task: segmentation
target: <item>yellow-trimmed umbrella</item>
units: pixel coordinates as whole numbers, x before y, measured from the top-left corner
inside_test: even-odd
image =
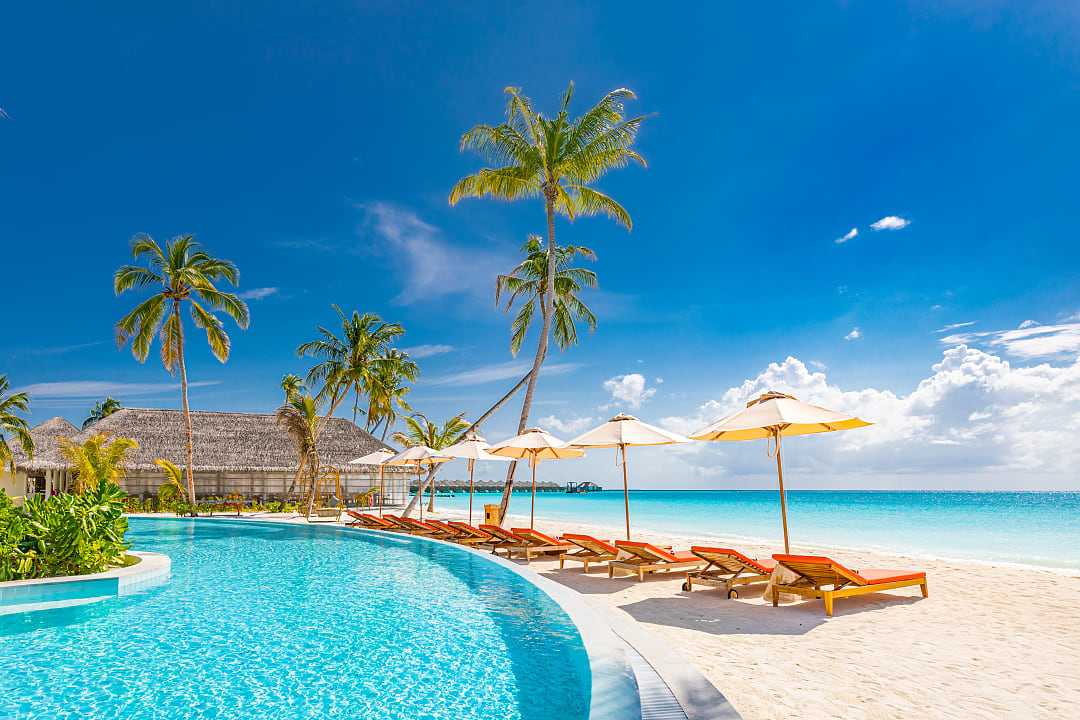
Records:
[[[618,448],[621,455],[623,472],[626,539],[630,540],[630,519],[626,449],[630,446],[654,446],[689,442],[688,438],[645,423],[631,415],[619,414],[600,426],[586,432],[569,442],[574,447]]]
[[[826,409],[800,401],[793,397],[779,392],[770,391],[749,402],[745,408],[690,435],[691,439],[709,441],[735,441],[759,439],[767,439],[772,447],[775,442],[775,450],[769,450],[770,457],[775,451],[779,486],[785,553],[790,552],[781,451],[781,437],[839,431],[863,427],[873,424],[854,416]]]
[[[418,492],[420,496],[420,520],[423,521],[423,499],[422,484],[420,468],[424,466],[430,466],[450,461],[450,457],[443,456],[437,451],[424,445],[416,445],[407,448],[386,461],[386,465],[394,465],[411,466],[416,468],[418,483]]]
[[[585,453],[579,448],[574,447],[539,428],[529,428],[519,435],[508,439],[489,447],[488,452],[495,455],[519,459],[528,459],[532,472],[532,498],[530,514],[530,528],[534,528],[536,488],[536,464],[541,460],[552,460],[582,457]]]
[[[384,448],[379,449],[359,458],[353,460],[348,464],[377,465],[379,468],[379,515],[382,516],[384,503],[384,466],[389,459],[395,457],[396,453],[392,450]]]
[[[510,458],[493,455],[487,451],[490,446],[485,439],[474,432],[469,432],[464,439],[453,445],[438,451],[443,455],[454,458],[467,460],[467,464],[469,476],[469,508],[468,523],[472,525],[474,484],[473,479],[475,464],[477,460],[501,461],[508,462]]]

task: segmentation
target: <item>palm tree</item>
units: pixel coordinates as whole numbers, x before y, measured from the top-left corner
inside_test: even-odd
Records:
[[[327,328],[319,326],[318,330],[321,337],[297,347],[298,356],[320,358],[319,362],[308,372],[306,380],[309,385],[320,385],[318,399],[330,403],[325,418],[331,417],[340,403],[350,392],[354,392],[353,417],[354,424],[359,408],[359,399],[373,371],[373,363],[388,350],[394,339],[404,334],[404,329],[400,324],[384,322],[377,314],[354,311],[347,317],[338,305],[331,305],[341,318],[342,332],[340,338]]]
[[[121,405],[119,401],[110,396],[95,404],[87,418],[83,422],[81,427],[84,429],[90,425],[112,414],[121,409]]]
[[[179,500],[187,503],[186,488],[184,484],[183,471],[179,466],[164,458],[158,458],[153,461],[162,471],[165,480],[158,488],[158,497],[162,507],[175,504]]]
[[[313,511],[315,492],[320,466],[317,448],[317,440],[320,422],[318,400],[309,393],[291,395],[276,412],[276,421],[290,436],[296,445],[298,457],[298,478],[306,469],[309,476],[309,490],[308,515]]]
[[[440,426],[430,421],[422,414],[419,413],[402,418],[407,429],[393,433],[392,440],[405,447],[424,445],[435,450],[443,449],[457,442],[470,425],[460,414],[447,420]],[[433,479],[435,466],[432,466],[425,481],[418,487],[417,492],[404,511],[404,516],[409,516],[418,502],[422,500],[424,490]],[[434,511],[434,499],[432,495],[428,511]]]
[[[7,465],[13,476],[15,472],[14,456],[6,435],[10,435],[20,446],[28,457],[32,458],[34,451],[34,443],[26,420],[18,415],[19,412],[26,413],[29,409],[29,396],[26,392],[9,393],[9,381],[5,375],[0,375],[0,467]]]
[[[188,497],[194,500],[193,458],[194,450],[184,346],[185,337],[181,309],[185,301],[189,303],[194,324],[205,331],[212,354],[223,364],[229,358],[231,342],[220,319],[196,300],[200,299],[212,308],[226,313],[244,330],[250,323],[248,307],[236,294],[219,290],[214,281],[224,280],[234,286],[238,284],[239,272],[231,261],[214,258],[202,250],[191,235],[178,236],[168,241],[164,250],[149,235],[137,235],[132,244],[133,258],[137,261],[145,257],[148,267],[126,265],[119,268],[114,275],[114,289],[117,295],[130,290],[153,286],[160,286],[151,297],[141,302],[116,324],[118,347],[131,342],[132,353],[139,362],[145,362],[156,334],[160,336],[160,355],[164,368],[172,374],[179,368],[182,405],[187,437],[186,474]]]
[[[132,450],[138,448],[138,442],[129,438],[117,438],[111,441],[105,433],[94,433],[84,443],[78,444],[67,438],[59,438],[61,455],[71,464],[75,474],[74,492],[79,494],[98,486],[101,481],[107,481],[119,485],[120,480],[125,476],[124,465],[127,454]]]
[[[497,277],[495,299],[497,306],[504,294],[508,294],[505,310],[509,311],[517,300],[524,300],[512,323],[511,352],[516,357],[534,317],[536,308],[544,305],[547,285],[548,255],[539,236],[531,235],[522,250],[526,258],[508,273]],[[576,255],[595,261],[596,255],[591,249],[581,246],[561,246],[556,248],[556,265],[554,315],[552,323],[556,344],[563,350],[577,342],[576,320],[583,320],[593,332],[597,323],[596,317],[578,296],[583,288],[595,288],[597,284],[596,272],[580,267],[569,267]]]
[[[645,166],[644,158],[632,148],[644,116],[625,117],[624,102],[637,98],[632,91],[622,88],[611,91],[582,115],[571,120],[568,111],[574,88],[572,81],[562,97],[559,113],[550,119],[535,110],[531,100],[514,87],[505,88],[508,98],[505,121],[498,125],[478,124],[461,136],[460,148],[474,150],[486,158],[492,165],[460,179],[450,191],[449,202],[452,206],[464,198],[491,197],[504,200],[538,198],[543,201],[546,215],[548,260],[547,288],[541,308],[543,326],[529,377],[519,422],[519,433],[526,427],[541,366],[546,356],[555,295],[556,259],[555,214],[563,214],[571,220],[583,215],[605,214],[629,230],[633,226],[629,214],[616,200],[590,186],[608,171],[635,162]],[[500,518],[506,514],[516,463],[510,463],[500,507]]]
[[[297,375],[289,373],[283,376],[281,381],[280,386],[284,394],[284,398],[286,402],[293,396],[298,394],[304,391],[304,384],[302,379]]]
[[[369,399],[367,412],[369,432],[375,432],[380,424],[384,423],[381,437],[384,441],[388,431],[397,420],[399,410],[406,412],[413,412],[406,399],[411,388],[404,381],[415,382],[419,374],[419,369],[416,363],[409,358],[407,353],[395,348],[389,348],[383,356],[373,363],[373,371],[365,384],[365,390]]]

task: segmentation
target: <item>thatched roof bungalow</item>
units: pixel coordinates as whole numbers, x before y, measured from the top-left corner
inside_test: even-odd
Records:
[[[192,411],[196,496],[240,494],[245,496],[282,497],[293,483],[298,464],[295,444],[272,414]],[[164,478],[153,460],[162,457],[182,466],[186,463],[186,436],[183,415],[177,410],[124,408],[80,431],[62,418],[54,418],[32,429],[36,447],[33,459],[18,454],[16,462],[18,473],[37,487],[30,491],[52,492],[64,489],[69,481],[66,463],[59,452],[58,437],[67,436],[79,443],[95,433],[135,439],[140,446],[129,455],[124,486],[130,495],[154,494]],[[387,446],[347,419],[330,418],[319,439],[321,462],[340,471],[345,495],[360,493],[377,483],[377,467],[348,464],[351,460]],[[404,494],[404,470],[399,468],[386,468],[388,496]]]

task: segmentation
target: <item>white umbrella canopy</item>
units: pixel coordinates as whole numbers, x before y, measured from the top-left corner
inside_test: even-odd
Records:
[[[630,446],[654,446],[689,442],[689,438],[643,422],[631,415],[619,414],[597,427],[584,433],[568,443],[576,447],[618,448],[622,457],[626,535],[626,540],[630,540],[630,520],[626,448]]]
[[[379,515],[382,516],[384,505],[384,465],[397,454],[393,451],[386,448],[381,448],[363,456],[355,459],[349,462],[349,464],[379,465]]]
[[[532,493],[530,517],[530,528],[534,528],[536,489],[536,465],[541,460],[556,460],[582,457],[585,453],[582,449],[574,447],[539,428],[529,428],[521,434],[490,446],[487,451],[492,454],[517,459],[528,459],[532,473]]]
[[[418,484],[418,490],[421,494],[420,511],[420,519],[423,520],[422,484],[420,466],[430,466],[450,461],[452,458],[443,455],[438,451],[424,445],[415,445],[405,449],[385,462],[388,465],[412,466],[416,468]]]
[[[501,461],[508,462],[511,458],[490,454],[487,450],[490,446],[485,440],[474,432],[470,432],[459,442],[438,452],[449,457],[467,460],[469,476],[469,506],[468,523],[472,525],[474,484],[473,479],[476,460],[493,461]]]
[[[769,391],[748,402],[746,408],[707,426],[691,434],[690,439],[710,441],[736,441],[758,439],[767,439],[775,443],[775,453],[777,467],[785,551],[790,552],[782,462],[780,445],[781,437],[856,429],[874,424],[854,416],[830,410],[800,401],[792,396],[773,391]]]

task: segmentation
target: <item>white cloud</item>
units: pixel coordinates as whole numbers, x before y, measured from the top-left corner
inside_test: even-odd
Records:
[[[569,436],[577,435],[598,422],[595,417],[581,417],[577,418],[561,419],[553,415],[537,419],[537,422],[540,426],[550,431],[563,434]]]
[[[1034,320],[1029,319],[1023,321],[1018,325],[1018,329],[1026,329],[1039,326],[1042,324]]]
[[[894,215],[888,215],[871,224],[871,228],[876,231],[889,230],[900,230],[910,225],[910,220]]]
[[[942,333],[949,332],[956,329],[972,326],[977,323],[974,321],[966,321],[968,322],[963,322],[948,324],[935,331],[935,333]]]
[[[510,258],[482,249],[458,246],[447,242],[438,228],[425,222],[414,212],[382,202],[375,202],[358,206],[364,213],[363,234],[373,235],[376,240],[371,249],[386,260],[384,271],[399,275],[404,288],[392,301],[404,305],[464,293],[489,295],[493,290],[494,277],[499,273],[507,271],[515,263]]]
[[[265,287],[261,288],[255,288],[239,293],[239,297],[242,299],[261,300],[266,298],[279,292],[279,288],[275,287]]]
[[[943,309],[943,305],[939,304],[935,304],[930,307],[931,312],[932,311],[939,311]]]
[[[173,392],[179,389],[179,383],[128,383],[94,380],[84,380],[80,381],[68,381],[37,383],[21,387],[17,391],[30,393],[31,400],[37,398],[79,398],[113,396],[147,396]],[[200,381],[188,383],[191,388],[218,385],[221,381]]]
[[[664,378],[660,377],[654,377],[654,382],[659,385],[659,384],[663,384],[664,380]]]
[[[844,336],[844,340],[848,341],[857,340],[862,338],[862,333],[859,327],[854,327],[849,333]]]
[[[810,480],[805,486],[828,486],[844,475],[864,479],[852,481],[855,486],[883,487],[884,476],[905,487],[1063,487],[1075,484],[1075,468],[1080,461],[1080,445],[1074,441],[1080,429],[1080,358],[1060,367],[1044,364],[1018,368],[995,355],[964,345],[948,348],[926,377],[907,396],[874,388],[845,390],[829,383],[824,372],[811,372],[803,362],[791,356],[700,406],[694,415],[661,418],[661,424],[677,432],[690,433],[745,406],[747,401],[770,389],[787,392],[805,401],[858,416],[876,423],[868,428],[787,440],[786,466],[800,466],[794,472]],[[696,463],[713,464],[721,461],[730,473],[763,473],[763,454],[736,450],[745,443],[714,443],[706,451],[685,458]]]
[[[843,244],[857,237],[859,233],[857,227],[852,227],[848,232],[834,241],[837,244]]]
[[[646,388],[646,378],[637,372],[613,377],[603,382],[603,387],[611,396],[611,402],[604,406],[604,409],[619,407],[639,408],[643,402],[654,396],[656,392],[656,388]]]
[[[20,351],[28,355],[60,355],[106,344],[106,341],[98,341],[81,343],[62,346],[46,347],[36,347]]]
[[[443,344],[424,344],[415,346],[403,348],[403,351],[407,353],[412,359],[418,359],[445,354],[454,351],[454,346]]]
[[[1011,355],[1026,359],[1049,357],[1080,352],[1080,323],[1065,323],[1054,325],[1029,325],[1013,330],[950,334],[939,341],[946,345],[976,345],[991,348],[999,348]]]
[[[521,379],[530,369],[532,364],[524,362],[509,362],[483,366],[469,370],[432,378],[420,380],[424,385],[450,385],[467,386],[484,384],[509,379]],[[574,371],[582,367],[580,363],[549,363],[544,365],[541,371],[541,375],[549,376],[566,374]]]

